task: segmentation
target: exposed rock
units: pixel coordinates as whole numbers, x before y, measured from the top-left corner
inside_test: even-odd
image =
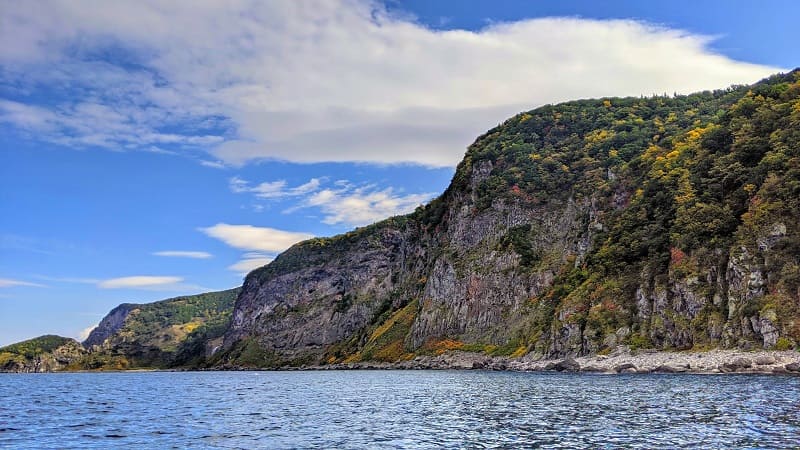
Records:
[[[685,372],[689,369],[685,367],[680,367],[669,365],[660,365],[654,369],[654,372],[661,373],[681,373]]]
[[[573,372],[580,371],[581,367],[579,363],[572,358],[568,357],[556,363],[552,369],[560,372],[564,371]]]
[[[777,361],[774,356],[769,355],[765,355],[763,356],[759,356],[754,359],[755,364],[760,366],[765,365],[771,365],[776,363]]]
[[[614,367],[614,372],[619,373],[634,373],[637,371],[637,367],[634,364],[630,363],[623,363],[625,364],[621,364]]]
[[[792,363],[787,364],[783,367],[788,371],[791,372],[800,372],[800,362],[794,362]]]
[[[751,368],[753,364],[751,360],[743,357],[739,357],[734,360],[723,363],[720,369],[721,371],[730,372]]]

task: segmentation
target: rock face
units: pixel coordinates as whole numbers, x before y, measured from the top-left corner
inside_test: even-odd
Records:
[[[90,348],[101,345],[109,338],[117,333],[123,326],[128,315],[137,305],[125,303],[118,306],[111,310],[91,332],[83,344],[86,348]]]
[[[621,346],[670,350],[713,348],[792,348],[800,343],[800,204],[800,193],[785,187],[797,185],[800,153],[796,130],[800,127],[798,71],[751,86],[684,97],[573,102],[522,113],[482,136],[469,148],[445,194],[407,216],[397,217],[336,237],[301,242],[247,276],[220,351],[209,362],[214,365],[274,367],[365,361],[399,361],[456,350],[503,356],[565,357],[609,352]]]

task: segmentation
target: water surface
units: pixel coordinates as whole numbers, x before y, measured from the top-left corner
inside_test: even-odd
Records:
[[[800,378],[785,376],[733,375],[634,375],[544,374],[472,371],[339,371],[329,372],[72,373],[52,374],[0,374],[0,448],[522,448],[529,447],[552,448],[656,448],[786,448],[800,445]]]

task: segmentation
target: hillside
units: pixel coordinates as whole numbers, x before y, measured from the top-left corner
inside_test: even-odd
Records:
[[[0,372],[50,372],[65,369],[83,357],[86,353],[82,346],[74,339],[53,335],[45,335],[0,348]]]
[[[723,348],[795,348],[800,340],[800,74],[797,70],[751,85],[685,96],[586,100],[546,106],[517,115],[478,138],[469,148],[445,194],[408,216],[397,217],[332,238],[301,242],[247,276],[221,350],[209,360],[210,365],[269,367],[368,360],[395,361],[457,349],[495,355],[556,357],[610,352],[619,346],[669,350]]]
[[[164,368],[196,364],[221,343],[221,337],[228,325],[233,307],[239,288],[228,290],[173,298],[146,304],[123,304],[113,309],[90,334],[83,344],[91,353],[79,363],[82,369],[119,369],[139,367]]]

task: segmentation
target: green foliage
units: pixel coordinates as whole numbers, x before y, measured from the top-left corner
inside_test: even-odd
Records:
[[[0,353],[6,353],[18,355],[27,359],[31,359],[42,354],[51,352],[57,348],[72,341],[72,339],[54,335],[43,335],[38,337],[0,348]]]
[[[87,357],[84,365],[86,369],[107,368],[114,368],[121,365],[128,367],[151,367],[162,368],[182,366],[195,366],[202,363],[207,342],[223,335],[229,324],[234,304],[240,288],[174,298],[147,304],[131,305],[131,310],[122,326],[110,340],[111,347]]]
[[[782,351],[791,350],[793,346],[790,340],[784,337],[780,337],[776,342],[774,349],[780,351]]]

